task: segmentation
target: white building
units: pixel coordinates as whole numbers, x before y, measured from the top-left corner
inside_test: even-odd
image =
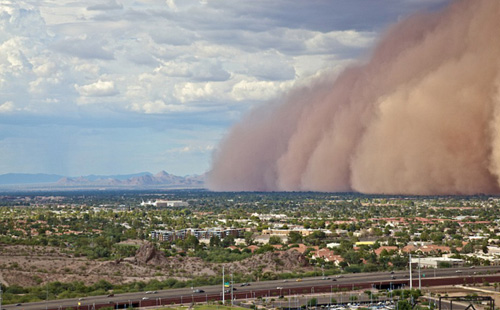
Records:
[[[460,259],[451,258],[445,257],[424,257],[420,258],[416,257],[412,257],[411,260],[412,266],[413,266],[417,267],[419,263],[422,269],[423,268],[436,268],[440,267],[440,264],[448,264],[452,267],[462,267],[464,264],[464,260]]]
[[[326,245],[328,248],[332,248],[339,247],[340,245],[340,243],[338,243],[332,242],[334,243],[329,243]]]
[[[188,205],[188,203],[183,201],[175,200],[156,200],[155,202],[149,201],[146,202],[142,201],[140,205],[142,206],[146,206],[165,207],[187,207]]]

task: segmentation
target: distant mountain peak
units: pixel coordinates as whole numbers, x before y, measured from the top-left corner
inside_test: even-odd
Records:
[[[165,171],[160,171],[154,175],[150,173],[144,173],[141,175],[135,176],[125,179],[119,179],[110,177],[104,178],[96,178],[90,179],[85,177],[69,178],[63,178],[58,181],[58,185],[74,186],[79,185],[89,187],[95,186],[104,187],[108,186],[113,187],[192,187],[199,188],[204,187],[204,178],[200,178],[199,176],[183,177],[170,174]]]
[[[172,176],[172,175],[163,170],[154,175],[154,177],[160,178],[163,177],[167,177]]]

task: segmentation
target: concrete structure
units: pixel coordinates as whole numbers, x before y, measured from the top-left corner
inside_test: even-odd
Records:
[[[412,256],[411,260],[411,264],[415,267],[417,267],[420,262],[421,269],[422,268],[436,268],[440,267],[441,264],[448,264],[452,267],[462,267],[464,264],[464,260],[445,257],[421,257],[420,259],[417,257]]]
[[[284,229],[264,229],[263,231],[262,229],[262,234],[265,235],[270,235],[287,236],[291,231],[292,230]]]
[[[156,200],[155,202],[149,201],[146,202],[142,201],[140,205],[142,206],[146,206],[165,207],[187,207],[189,204],[187,202],[176,200]]]
[[[171,242],[180,239],[185,239],[188,235],[192,235],[200,240],[205,239],[209,239],[214,236],[218,237],[222,239],[229,235],[235,238],[243,237],[244,229],[227,228],[227,229],[215,227],[216,228],[199,229],[189,228],[175,231],[165,230],[161,230],[151,231],[150,235],[153,240],[165,241],[169,241]]]
[[[375,242],[373,241],[358,241],[360,242],[356,242],[355,245],[356,246],[371,246],[375,244]]]
[[[497,247],[488,247],[488,253],[477,252],[468,254],[463,254],[469,257],[472,257],[480,259],[485,261],[489,261],[491,265],[500,265],[500,254]]]
[[[308,236],[315,232],[316,231],[321,231],[328,235],[332,233],[331,231],[323,229],[307,229],[303,228],[301,229],[295,228],[293,229],[266,229],[262,230],[262,234],[265,235],[281,235],[279,236],[287,235],[291,232],[297,232],[299,233],[303,236]]]
[[[333,248],[338,247],[342,244],[333,242],[332,243],[328,243],[326,246],[328,247],[326,248]]]

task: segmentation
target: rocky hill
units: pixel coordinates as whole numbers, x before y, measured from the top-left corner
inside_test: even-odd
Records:
[[[238,262],[220,264],[207,262],[198,257],[182,256],[165,257],[163,251],[155,249],[154,245],[148,242],[143,242],[134,256],[112,261],[92,260],[85,257],[76,257],[62,252],[61,248],[48,246],[31,246],[0,244],[0,262],[5,265],[0,271],[0,282],[4,285],[36,286],[40,280],[44,283],[57,281],[67,283],[75,281],[81,281],[87,284],[93,284],[103,279],[115,284],[120,284],[137,281],[147,282],[154,279],[161,281],[171,278],[186,280],[198,277],[220,275],[222,271],[222,264],[228,270],[238,273],[262,275],[267,272],[278,273],[300,271],[305,272],[310,271],[314,268],[309,265],[305,257],[297,251],[290,251],[270,252],[253,256]]]

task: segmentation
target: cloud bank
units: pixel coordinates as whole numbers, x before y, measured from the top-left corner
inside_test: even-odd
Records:
[[[265,101],[290,88],[297,79],[306,78],[330,67],[342,67],[371,44],[381,26],[394,17],[430,4],[414,4],[412,0],[388,0],[392,9],[389,16],[381,6],[369,5],[368,13],[347,0],[314,2],[280,0],[270,1],[220,0],[214,1],[176,0],[0,0],[0,174],[15,172],[29,173],[36,172],[77,176],[91,174],[125,174],[133,172],[166,170],[177,175],[204,173],[210,166],[210,151],[218,142],[227,128],[254,104]],[[345,17],[349,15],[354,24],[346,26]],[[177,149],[187,150],[179,157]]]
[[[413,15],[390,28],[380,40],[369,59],[364,63],[349,67],[337,76],[325,74],[309,85],[295,88],[280,100],[254,109],[232,128],[215,153],[209,177],[209,187],[214,190],[290,191],[301,190],[328,191],[357,191],[365,193],[406,194],[468,194],[500,192],[500,39],[500,2],[488,0],[454,2],[441,11]]]

